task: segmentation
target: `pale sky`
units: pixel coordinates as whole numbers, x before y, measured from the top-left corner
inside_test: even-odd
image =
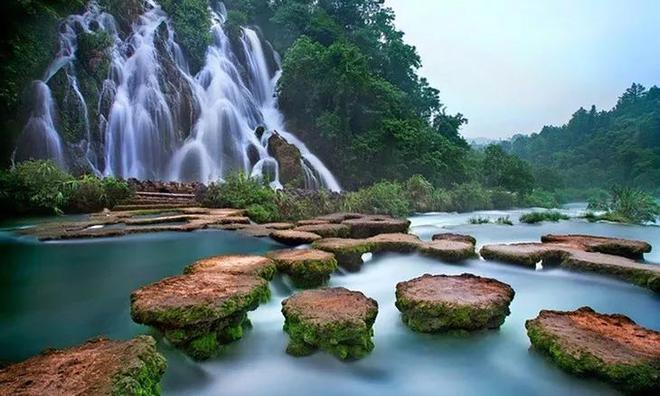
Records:
[[[594,104],[600,109],[612,107],[621,93],[635,81],[647,87],[660,84],[660,0],[386,0],[385,4],[396,11],[396,27],[405,33],[406,42],[416,46],[423,62],[421,75],[427,77],[432,86],[441,90],[441,99],[451,113],[462,112],[470,121],[462,130],[463,136],[498,138],[520,133],[538,132],[543,125],[562,125],[581,106],[586,108]]]

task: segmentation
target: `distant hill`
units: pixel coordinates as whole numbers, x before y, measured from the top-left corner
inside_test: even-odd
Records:
[[[608,111],[597,111],[594,105],[589,111],[582,108],[575,112],[569,122],[561,127],[553,126],[546,126],[539,132],[529,136],[517,135],[510,140],[501,143],[504,149],[531,163],[536,180],[542,187],[549,189],[566,187],[579,188],[595,187],[608,188],[613,185],[624,185],[641,188],[653,192],[660,192],[660,88],[654,86],[648,90],[639,84],[633,84],[619,99],[615,107]]]

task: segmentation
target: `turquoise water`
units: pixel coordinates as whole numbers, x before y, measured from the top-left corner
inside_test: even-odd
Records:
[[[537,315],[540,309],[574,309],[588,304],[598,311],[624,313],[648,328],[660,330],[660,297],[645,289],[602,277],[571,273],[558,269],[538,272],[474,259],[462,264],[446,264],[416,255],[389,254],[372,258],[358,274],[336,273],[330,284],[361,291],[378,301],[380,309],[375,326],[375,350],[367,358],[354,362],[341,362],[323,353],[304,358],[294,358],[283,353],[288,339],[282,331],[281,300],[293,293],[288,280],[277,277],[271,284],[273,299],[249,314],[254,326],[242,340],[227,347],[219,358],[202,363],[192,361],[160,340],[159,347],[168,359],[168,368],[163,381],[163,394],[168,395],[432,395],[472,395],[539,394],[605,395],[618,393],[598,381],[575,378],[564,373],[531,349],[524,328],[524,321]],[[14,361],[26,358],[48,347],[67,347],[101,334],[114,338],[127,338],[151,330],[131,322],[129,312],[129,293],[137,287],[180,272],[190,262],[209,255],[233,253],[262,253],[281,246],[267,239],[256,239],[222,231],[137,235],[115,239],[69,242],[39,243],[29,238],[18,238],[7,230],[0,232],[0,345],[0,361]],[[394,304],[395,283],[427,273],[459,274],[464,272],[493,277],[512,285],[516,292],[511,314],[499,331],[487,331],[464,335],[426,335],[413,333],[402,324]],[[660,247],[660,228],[587,223],[575,221],[554,224],[505,226],[465,224],[468,218],[478,215],[518,217],[518,211],[459,214],[432,214],[413,217],[413,232],[428,240],[433,233],[450,230],[475,235],[479,244],[497,242],[535,241],[544,233],[586,233],[642,239]],[[658,251],[646,256],[649,261],[660,262]],[[581,206],[566,209],[579,212]]]

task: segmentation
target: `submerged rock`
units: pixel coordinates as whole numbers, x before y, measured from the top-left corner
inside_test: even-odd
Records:
[[[574,234],[572,235],[550,235],[541,236],[542,243],[554,243],[571,245],[581,250],[589,252],[596,252],[626,257],[634,259],[639,259],[643,258],[644,253],[648,253],[652,251],[652,246],[646,242],[637,240],[633,240],[596,236]]]
[[[309,288],[317,287],[326,283],[330,279],[330,275],[337,269],[337,262],[333,254],[321,250],[311,249],[288,249],[271,252],[268,255],[275,263],[279,271],[288,275],[291,279],[296,287]]]
[[[628,393],[656,395],[660,393],[660,332],[647,329],[640,326],[626,316],[599,314],[587,306],[574,311],[567,312],[544,310],[540,312],[537,318],[526,321],[525,326],[532,345],[538,350],[550,356],[556,364],[568,372],[582,376],[593,376],[611,384]]]
[[[314,233],[302,231],[290,230],[278,230],[280,231],[271,232],[270,237],[276,241],[285,245],[292,246],[297,246],[311,243],[322,238],[320,235]]]
[[[22,362],[10,366],[0,371],[0,395],[23,395],[27,396],[62,395],[160,395],[159,381],[166,368],[166,360],[156,351],[156,342],[151,336],[139,336],[127,341],[116,341],[105,339],[96,339],[68,349],[48,351]]]
[[[271,259],[262,256],[246,255],[224,255],[205,258],[197,261],[185,268],[184,273],[191,274],[207,272],[214,273],[222,273],[238,275],[249,275],[261,277],[271,281],[276,271],[276,265]]]
[[[371,251],[373,246],[368,241],[364,239],[332,238],[316,240],[312,245],[313,248],[322,250],[333,253],[339,265],[349,271],[358,271],[363,263],[362,255]]]
[[[304,291],[286,299],[282,303],[282,312],[285,318],[284,331],[288,333],[290,338],[287,353],[296,356],[302,356],[311,354],[317,349],[323,350],[341,359],[357,359],[365,356],[375,347],[372,340],[373,332],[372,328],[378,312],[378,305],[376,301],[367,297],[363,293],[349,290],[344,288],[328,288]]]
[[[464,274],[457,276],[427,274],[408,281],[398,283],[396,287],[396,307],[402,312],[402,319],[412,330],[431,333],[452,330],[467,330],[492,329],[499,328],[510,313],[509,306],[515,294],[513,289],[508,285],[491,278],[484,278],[470,274]]]
[[[198,272],[189,275],[173,276],[143,287],[131,293],[131,316],[135,322],[151,326],[163,332],[166,338],[175,346],[182,349],[195,359],[206,359],[216,354],[219,350],[221,345],[241,338],[244,326],[248,325],[247,312],[256,309],[259,304],[268,300],[270,295],[267,281],[260,277],[212,272]]]

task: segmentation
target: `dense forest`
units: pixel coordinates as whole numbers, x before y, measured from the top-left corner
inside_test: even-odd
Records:
[[[439,92],[417,73],[422,62],[415,48],[404,41],[404,33],[394,28],[394,12],[383,5],[383,0],[226,0],[227,17],[225,29],[234,40],[242,34],[241,26],[254,26],[281,56],[282,72],[278,89],[279,106],[285,115],[289,129],[301,138],[325,163],[347,190],[356,190],[384,180],[395,193],[400,186],[409,186],[413,197],[420,188],[434,198],[414,205],[420,210],[465,210],[533,205],[550,206],[576,196],[564,193],[569,189],[608,188],[616,184],[638,187],[653,191],[660,183],[660,88],[647,89],[635,84],[626,92],[612,111],[578,110],[566,126],[544,128],[539,134],[515,137],[512,141],[478,150],[471,149],[458,131],[468,120],[461,114],[449,114],[440,100]],[[25,119],[22,97],[31,80],[40,78],[57,49],[57,25],[66,15],[84,10],[86,1],[28,0],[4,3],[0,6],[11,22],[3,25],[0,94],[1,159],[4,166],[9,165],[9,156]],[[199,72],[212,37],[209,31],[211,20],[209,8],[220,9],[223,4],[214,0],[160,0],[160,4],[167,13],[176,32],[175,39],[184,51],[192,73]],[[141,0],[99,0],[98,4],[114,16],[120,27],[129,25],[139,16],[143,6]],[[91,49],[104,45],[102,40],[95,40]]]
[[[622,185],[646,190],[658,194],[660,186],[660,88],[654,86],[648,89],[639,84],[634,84],[622,94],[614,108],[609,111],[599,111],[593,106],[588,110],[581,108],[575,112],[567,124],[560,127],[546,126],[539,133],[528,136],[519,135],[502,144],[506,150],[533,164],[533,171],[537,184],[548,190],[560,188],[587,188],[594,187],[607,188],[614,185]]]

